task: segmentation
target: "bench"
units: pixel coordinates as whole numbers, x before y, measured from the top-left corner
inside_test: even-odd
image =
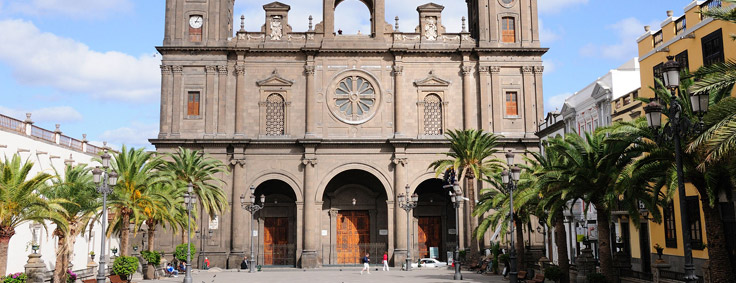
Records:
[[[119,275],[114,275],[107,277],[109,278],[111,283],[123,283],[128,282],[123,280],[122,280]]]
[[[545,278],[543,274],[538,274],[540,273],[536,274],[534,278],[530,280],[526,280],[526,283],[543,283],[545,280]]]
[[[98,281],[94,278],[90,279],[82,280],[82,283],[95,283]]]
[[[517,275],[517,279],[525,280],[527,275],[527,271],[519,271]]]

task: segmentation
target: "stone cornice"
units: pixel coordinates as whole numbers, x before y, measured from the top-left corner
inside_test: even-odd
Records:
[[[499,48],[458,47],[446,48],[411,48],[395,47],[389,42],[385,48],[347,49],[312,47],[286,47],[282,48],[276,47],[267,47],[259,48],[228,46],[213,47],[193,46],[159,46],[155,48],[162,54],[174,52],[187,52],[191,53],[208,52],[242,52],[265,53],[290,53],[307,52],[316,53],[320,52],[329,53],[393,53],[397,52],[408,53],[461,53],[473,51],[479,53],[501,53],[505,54],[512,53],[541,56],[547,52],[550,48],[517,48],[509,47]]]

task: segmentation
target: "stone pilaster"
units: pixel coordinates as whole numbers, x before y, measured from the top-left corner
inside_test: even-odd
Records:
[[[219,103],[218,108],[217,131],[218,136],[224,136],[227,132],[227,110],[228,106],[227,83],[228,68],[224,65],[220,65],[222,66],[217,66],[218,74],[218,101]]]
[[[236,94],[235,101],[236,105],[235,110],[235,133],[236,137],[241,137],[241,138],[245,136],[245,128],[247,120],[246,114],[245,81],[245,66],[241,64],[235,66],[236,80]]]
[[[522,94],[516,97],[524,99],[519,99],[520,103],[517,102],[519,109],[524,109],[518,115],[523,115],[525,123],[525,133],[534,133],[538,130],[534,122],[538,120],[536,113],[536,103],[533,68],[532,66],[522,66],[523,82],[523,89]]]
[[[248,200],[250,192],[245,181],[246,174],[245,165],[245,160],[240,158],[233,158],[230,162],[233,169],[233,178],[232,185],[233,189],[232,196],[232,227],[231,231],[232,242],[231,253],[241,254],[245,252],[245,248],[246,242],[250,235],[248,232],[249,217],[249,213],[240,207],[239,199],[241,195],[244,195]],[[241,261],[234,260],[239,264]]]
[[[395,194],[394,199],[394,211],[395,215],[394,220],[394,239],[395,243],[394,258],[394,266],[399,267],[405,262],[407,255],[407,226],[406,228],[407,215],[406,211],[401,208],[398,199],[398,195],[404,192],[403,188],[407,185],[407,168],[408,162],[407,158],[403,157],[400,154],[399,157],[395,157],[392,161],[395,167],[394,172],[395,173],[394,180],[394,190]]]
[[[492,100],[491,104],[492,116],[492,126],[491,128],[493,132],[502,132],[502,124],[501,122],[503,118],[504,104],[503,102],[504,98],[503,94],[501,92],[501,83],[499,74],[500,72],[500,67],[496,66],[490,66],[489,69],[490,73],[491,85],[491,91],[490,96]]]
[[[399,65],[393,65],[394,85],[394,105],[395,109],[394,118],[395,137],[405,136],[404,122],[405,120],[405,114],[402,109],[406,103],[404,102],[402,86],[403,84],[403,66]]]
[[[172,66],[165,65],[161,65],[161,101],[160,112],[161,110],[160,123],[160,127],[159,138],[164,138],[170,133],[171,119],[171,108],[172,94],[171,92],[173,76],[172,73]]]
[[[464,129],[477,129],[476,112],[477,114],[476,92],[471,91],[471,84],[473,79],[472,75],[475,67],[467,65],[462,67],[463,81],[463,121]]]
[[[481,66],[478,68],[479,74],[479,87],[478,92],[480,96],[480,107],[478,107],[478,111],[480,111],[480,126],[479,128],[487,132],[491,132],[491,124],[492,114],[491,99],[489,87],[489,66]]]
[[[180,127],[182,120],[182,114],[183,106],[182,99],[183,95],[182,90],[182,80],[183,66],[172,66],[173,76],[173,90],[172,92],[173,100],[172,106],[171,135],[177,138],[180,134]]]
[[[315,72],[315,66],[311,65],[305,65],[306,83],[306,102],[305,100],[306,108],[305,116],[306,118],[306,136],[311,137],[316,137],[316,121],[315,117],[318,113],[316,105],[315,88],[314,76]]]
[[[205,134],[212,137],[216,132],[216,122],[217,96],[215,92],[215,75],[217,71],[216,66],[205,66],[206,76],[206,99],[205,122]]]
[[[539,127],[538,121],[544,118],[544,114],[543,87],[543,78],[544,66],[534,66],[533,72],[534,74],[534,85],[536,109],[536,116],[534,120],[535,126],[537,130]],[[606,116],[600,115],[601,119]],[[607,110],[605,114],[610,114]],[[610,105],[610,102],[607,103]]]
[[[317,185],[315,181],[316,177],[316,172],[317,160],[313,153],[306,154],[302,162],[304,166],[304,223],[304,248],[301,259],[302,264],[302,268],[306,269],[319,268],[320,264],[317,252],[319,248],[319,216],[317,203],[315,197],[317,189]]]

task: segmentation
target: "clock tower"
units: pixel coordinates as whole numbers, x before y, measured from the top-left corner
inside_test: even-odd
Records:
[[[166,0],[166,20],[165,27],[164,46],[223,46],[233,34],[233,14],[234,0]]]
[[[539,28],[537,0],[466,0],[468,6],[470,29],[472,36],[478,40],[478,47],[483,48],[525,47],[540,48],[539,32]]]

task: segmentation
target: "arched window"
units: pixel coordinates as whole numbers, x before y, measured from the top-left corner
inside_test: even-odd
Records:
[[[267,97],[266,103],[266,135],[271,136],[278,136],[285,135],[285,100],[281,95],[277,94],[272,94]]]
[[[336,6],[334,12],[334,33],[337,35],[359,35],[372,36],[372,26],[371,11],[369,5],[370,1],[346,0],[339,1],[336,1]]]
[[[442,101],[440,97],[436,94],[430,94],[425,97],[424,102],[424,135],[443,135],[443,116]]]

